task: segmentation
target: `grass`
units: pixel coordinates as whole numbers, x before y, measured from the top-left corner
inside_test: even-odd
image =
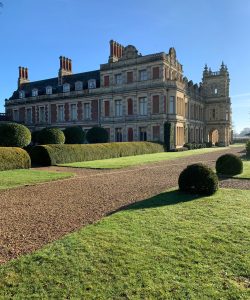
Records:
[[[234,176],[235,178],[250,179],[250,161],[247,161],[243,160],[243,173],[242,173],[238,175]]]
[[[131,206],[124,210],[105,218],[96,224],[90,225],[55,242],[34,253],[12,261],[0,267],[0,299],[104,299],[200,299],[204,300],[231,299],[249,299],[250,263],[249,255],[250,233],[250,191],[221,189],[213,196],[201,198],[180,193],[176,191],[169,191]]]
[[[186,157],[194,155],[207,153],[216,151],[223,150],[222,148],[206,148],[202,149],[192,150],[181,152],[166,152],[140,155],[123,157],[108,159],[89,161],[81,162],[77,162],[64,164],[60,164],[60,166],[74,167],[81,168],[87,168],[110,169],[115,169],[144,164],[179,158]]]
[[[46,171],[42,171],[27,169],[21,169],[19,170],[15,170],[1,171],[0,174],[0,190],[3,189],[8,189],[20,186],[29,185],[45,182],[55,180],[67,178],[73,176],[73,174],[71,173],[54,172]]]

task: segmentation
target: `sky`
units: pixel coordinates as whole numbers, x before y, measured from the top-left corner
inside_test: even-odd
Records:
[[[175,47],[178,61],[183,65],[184,75],[195,83],[199,83],[202,78],[202,72],[206,62],[213,72],[219,70],[222,60],[228,67],[230,74],[230,94],[232,102],[234,130],[239,133],[244,127],[250,127],[250,40],[249,36],[250,28],[250,0],[128,0],[124,1],[114,0],[0,0],[4,4],[0,11],[0,112],[4,112],[4,99],[9,98],[17,87],[18,71],[18,66],[29,67],[29,79],[33,81],[56,77],[59,69],[59,56],[63,55],[72,59],[73,71],[75,73],[99,69],[100,64],[107,62],[109,54],[109,41],[113,39],[125,46],[132,43],[142,55],[168,51],[170,47]]]

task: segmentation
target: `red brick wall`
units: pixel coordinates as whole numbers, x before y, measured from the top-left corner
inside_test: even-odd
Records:
[[[81,121],[83,119],[82,112],[82,102],[79,101],[77,104],[77,115],[78,121]]]
[[[104,104],[104,113],[105,117],[108,117],[110,114],[110,101],[105,101]]]
[[[133,115],[133,101],[130,97],[127,101],[128,109],[128,115]]]
[[[55,123],[57,120],[57,108],[56,104],[51,104],[51,123]]]
[[[152,109],[153,114],[159,113],[159,95],[155,95],[154,97],[153,95],[153,101],[152,99],[153,105],[153,111]]]
[[[91,103],[91,108],[92,120],[98,120],[98,100],[93,100]]]
[[[64,108],[65,120],[66,122],[69,121],[69,103],[65,103]]]
[[[159,79],[159,67],[153,67],[153,79]]]

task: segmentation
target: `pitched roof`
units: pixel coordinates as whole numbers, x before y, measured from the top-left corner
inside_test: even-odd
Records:
[[[14,91],[13,95],[9,98],[10,100],[15,99],[19,99],[19,91],[23,90],[25,93],[25,97],[30,97],[32,94],[32,90],[34,89],[38,89],[38,95],[45,95],[46,93],[46,87],[51,86],[52,88],[53,94],[62,93],[63,91],[63,87],[62,85],[58,85],[58,77],[54,77],[56,78],[45,79],[45,80],[36,81],[25,83],[22,84],[20,88],[15,91]],[[86,72],[63,76],[63,84],[65,83],[69,83],[70,85],[70,91],[74,91],[75,89],[75,83],[80,80],[83,84],[83,89],[88,89],[88,80],[92,79],[96,79],[96,88],[100,87],[100,73],[99,69],[94,71]]]

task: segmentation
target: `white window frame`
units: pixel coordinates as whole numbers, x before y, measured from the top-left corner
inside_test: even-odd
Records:
[[[78,81],[76,82],[75,83],[75,91],[79,91],[83,90],[83,82],[79,81]]]
[[[51,86],[47,86],[46,89],[46,95],[51,95],[52,93],[52,87]]]
[[[115,116],[117,117],[121,117],[123,114],[123,104],[121,99],[118,99],[114,101],[115,103]]]
[[[71,103],[70,106],[70,120],[73,121],[77,121],[77,104],[75,103]],[[75,112],[73,116],[73,113],[74,110],[72,110],[72,106],[75,106]]]
[[[91,118],[91,106],[90,102],[87,102],[83,103],[83,112],[84,120],[90,120]],[[87,106],[87,110],[86,108]]]
[[[144,81],[148,80],[148,76],[147,69],[142,69],[144,70],[139,70],[139,79],[140,81]]]
[[[139,100],[139,115],[146,116],[147,114],[148,109],[147,108],[147,97],[140,97]]]
[[[64,104],[58,104],[57,107],[57,121],[59,122],[63,122],[65,121],[65,117]],[[62,111],[61,109],[62,107]]]
[[[45,106],[39,106],[39,108],[37,109],[39,109],[38,113],[39,117],[39,123],[45,123]],[[43,117],[42,119],[41,113],[41,109],[43,109]]]
[[[32,89],[32,97],[37,97],[38,95],[38,89],[34,88],[36,89]]]
[[[64,83],[63,86],[63,92],[65,93],[70,92],[70,84],[68,83]]]
[[[33,120],[32,111],[32,107],[28,107],[28,109],[27,107],[25,113],[26,111],[26,116],[25,114],[26,118],[26,123],[28,124],[32,124],[32,118]],[[30,121],[28,118],[28,111],[30,111]]]
[[[115,75],[115,84],[117,85],[121,85],[122,83],[122,74],[120,73],[116,74]]]
[[[26,91],[22,90],[20,91],[19,92],[19,97],[20,99],[25,98],[25,92]]]
[[[92,79],[88,80],[88,89],[95,89],[96,87],[96,79]]]

